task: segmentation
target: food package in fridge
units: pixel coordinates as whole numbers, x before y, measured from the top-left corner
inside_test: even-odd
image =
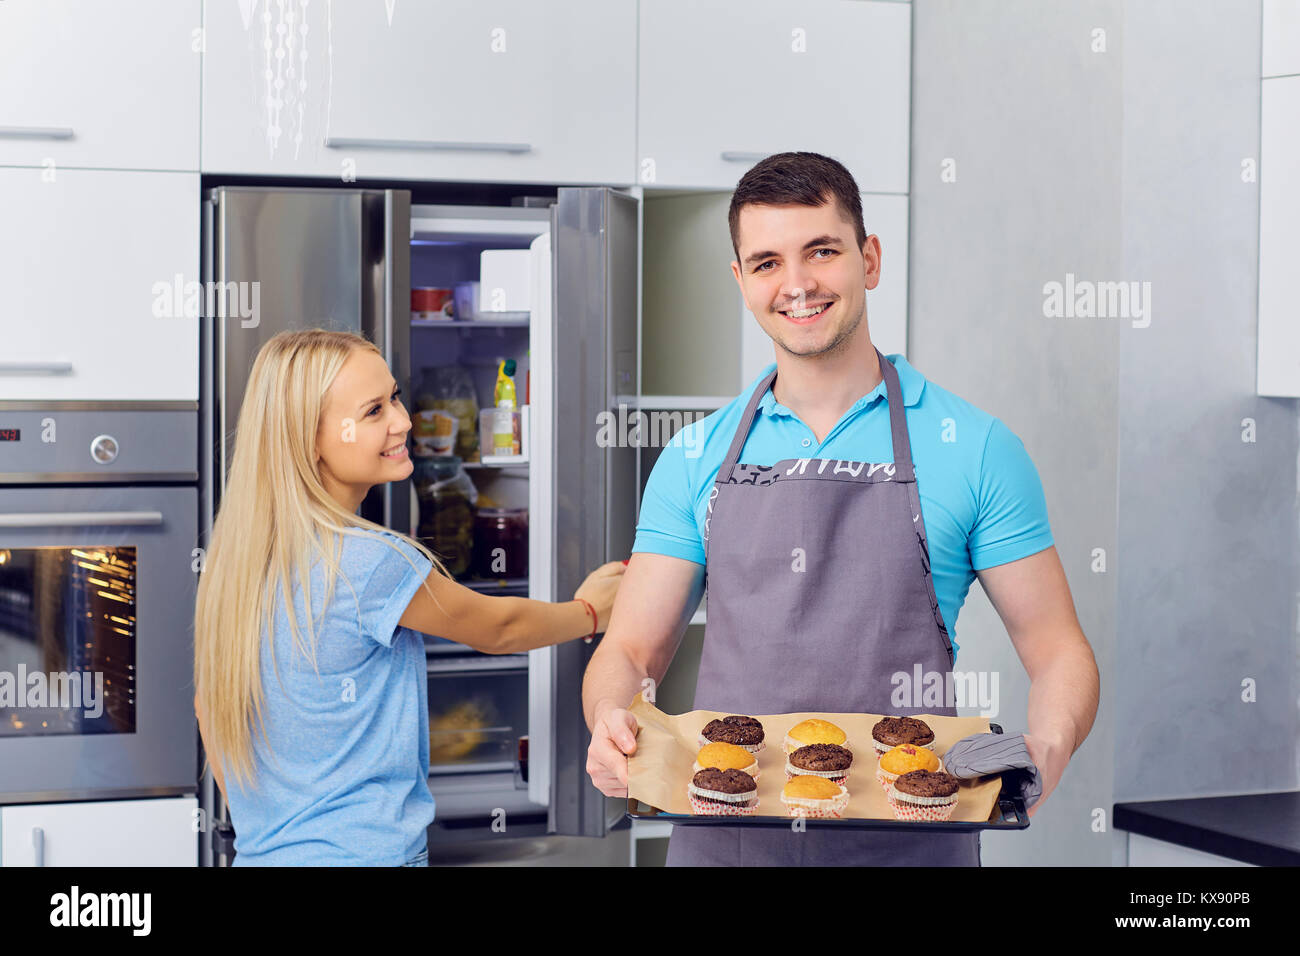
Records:
[[[478,315],[506,312],[527,312],[531,310],[529,273],[530,253],[529,249],[485,250],[480,254],[480,277]]]
[[[478,404],[473,379],[468,369],[455,365],[427,368],[417,394],[417,408],[421,410],[439,410],[454,416],[457,421],[456,439],[450,452],[465,462],[476,462],[480,460],[478,430]]]

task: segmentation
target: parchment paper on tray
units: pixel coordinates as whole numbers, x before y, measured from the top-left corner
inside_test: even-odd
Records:
[[[669,813],[691,814],[686,788],[693,776],[692,766],[699,749],[698,735],[710,720],[726,717],[728,713],[700,710],[674,716],[663,713],[638,694],[628,708],[639,723],[636,751],[629,757],[629,796]],[[846,732],[854,758],[846,783],[851,795],[842,819],[859,818],[896,820],[875,774],[877,766],[870,729],[884,714],[808,713],[772,715],[750,714],[763,723],[766,747],[757,755],[760,771],[758,816],[786,816],[786,810],[779,797],[786,780],[784,770],[786,757],[781,745],[788,730],[800,721],[814,717],[832,721]],[[1000,775],[961,781],[958,804],[951,821],[987,822],[1001,788]],[[987,717],[950,717],[919,714],[935,733],[934,750],[941,757],[952,744],[971,734],[990,732]],[[718,818],[729,825],[738,825],[738,818]]]

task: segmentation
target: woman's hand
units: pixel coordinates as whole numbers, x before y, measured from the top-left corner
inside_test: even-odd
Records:
[[[605,564],[590,573],[575,593],[574,597],[589,602],[595,610],[597,617],[596,633],[602,633],[607,629],[616,595],[627,567],[623,561],[614,561]]]

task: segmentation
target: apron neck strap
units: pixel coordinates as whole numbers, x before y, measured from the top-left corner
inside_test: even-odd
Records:
[[[890,415],[891,434],[895,468],[895,481],[909,481],[913,479],[913,467],[909,438],[906,423],[903,393],[896,369],[877,348],[876,352],[886,388],[886,397]],[[730,481],[735,466],[746,441],[761,400],[778,376],[775,368],[754,390],[735,433],[729,450],[719,471],[719,478],[724,483]]]
[[[877,349],[877,353],[886,388],[886,397],[889,410],[895,470],[894,479],[900,481],[912,481],[914,476],[909,435],[906,422],[904,398],[897,371],[893,364]]]

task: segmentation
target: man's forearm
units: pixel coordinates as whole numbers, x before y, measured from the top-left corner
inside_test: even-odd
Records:
[[[590,659],[584,678],[583,687],[584,714],[589,730],[593,729],[602,711],[610,706],[626,708],[642,687],[642,681],[647,677],[622,649],[614,644],[603,642]]]
[[[1059,741],[1070,756],[1080,746],[1092,727],[1097,712],[1099,696],[1099,677],[1094,657],[1085,640],[1058,655],[1047,668],[1032,677],[1027,708],[1028,731],[1031,735]]]

